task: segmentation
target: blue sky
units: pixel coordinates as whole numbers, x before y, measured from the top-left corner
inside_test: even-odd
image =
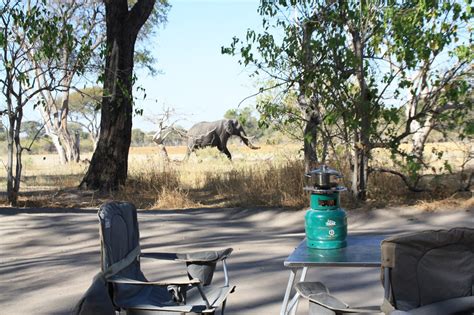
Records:
[[[248,71],[238,64],[238,58],[221,54],[221,46],[229,46],[234,35],[240,38],[245,36],[247,28],[259,29],[261,20],[257,12],[259,0],[200,0],[174,1],[170,0],[172,7],[168,16],[168,22],[164,29],[159,30],[155,39],[149,43],[148,49],[152,51],[158,62],[156,66],[163,72],[154,77],[148,76],[145,71],[140,71],[138,84],[145,88],[147,96],[144,101],[137,100],[138,107],[144,110],[144,117],[135,116],[133,128],[151,131],[154,127],[143,118],[160,113],[163,106],[172,107],[185,119],[179,123],[186,128],[197,122],[205,120],[210,121],[220,119],[228,109],[236,108],[241,100],[257,91],[254,80],[248,77]],[[250,99],[240,106],[254,105],[254,100]]]

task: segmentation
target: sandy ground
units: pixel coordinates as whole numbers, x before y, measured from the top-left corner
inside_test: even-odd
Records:
[[[200,209],[176,211],[139,211],[142,248],[149,251],[153,248],[159,251],[185,251],[191,249],[234,247],[234,252],[229,261],[230,281],[237,286],[236,292],[230,296],[226,314],[278,314],[287,282],[289,273],[282,264],[285,259],[304,237],[304,211],[228,209]],[[96,210],[26,209],[0,208],[0,314],[68,314],[72,307],[89,285],[93,276],[99,270],[99,236]],[[450,211],[422,212],[414,208],[393,208],[371,211],[349,211],[349,233],[355,234],[374,233],[392,234],[425,229],[461,226],[474,226],[473,210],[456,212]],[[307,278],[325,282],[334,293],[354,305],[380,304],[382,295],[378,268],[321,268],[310,270]],[[182,265],[144,263],[144,268],[150,279],[168,279],[184,276]],[[305,314],[307,309],[306,303],[302,301],[297,314]],[[219,275],[215,280],[222,280]]]

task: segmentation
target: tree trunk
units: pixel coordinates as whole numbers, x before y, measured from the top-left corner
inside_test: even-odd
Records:
[[[17,114],[15,118],[16,120],[16,125],[14,137],[15,147],[15,168],[14,181],[13,190],[15,198],[11,205],[16,205],[20,188],[20,182],[22,171],[22,158],[21,160],[22,153],[22,149],[20,141],[20,136],[21,124],[23,116],[23,109],[21,105],[19,105],[17,110]]]
[[[58,136],[54,133],[50,133],[50,134],[47,133],[48,135],[51,139],[58,155],[61,164],[66,164],[68,160],[64,149],[61,145],[61,143]]]
[[[68,162],[79,162],[80,158],[80,149],[78,145],[79,144],[76,140],[75,136],[70,134],[67,126],[68,122],[67,122],[69,107],[69,87],[64,94],[61,107],[61,114],[59,126],[58,133],[61,139],[61,142],[65,150]],[[68,88],[70,85],[69,81],[67,84]]]
[[[78,151],[78,157],[80,157],[80,132],[78,131],[76,131],[74,135],[75,148],[76,147]],[[79,162],[78,160],[77,162]]]
[[[432,115],[428,114],[422,126],[417,120],[412,121],[410,126],[410,130],[413,134],[412,139],[412,148],[411,153],[419,162],[423,163],[424,159],[423,153],[426,141],[430,133],[434,126],[434,120]]]
[[[304,145],[303,149],[304,153],[304,158],[305,172],[307,173],[317,166],[318,162],[316,151],[317,143],[317,128],[320,122],[319,116],[317,111],[318,103],[316,98],[313,84],[305,77],[304,73],[305,71],[312,72],[311,68],[314,67],[312,60],[311,37],[314,30],[312,24],[308,21],[302,25],[303,32],[301,46],[303,53],[303,63],[304,67],[303,72],[303,76],[299,84],[299,88],[298,103],[301,110],[305,113],[306,125],[304,131]],[[308,88],[310,88],[312,92],[308,93]]]
[[[57,111],[55,102],[52,97],[47,97],[47,104],[44,106],[38,107],[43,120],[45,124],[45,132],[50,137],[59,156],[60,162],[61,164],[65,164],[69,162],[78,162],[80,158],[79,151],[74,138],[69,132],[67,128],[67,108],[60,111]],[[45,97],[46,92],[42,94]]]
[[[9,67],[7,67],[5,75],[6,80],[6,101],[9,125],[7,132],[7,146],[8,150],[7,173],[7,198],[10,205],[15,206],[17,205],[21,171],[21,161],[20,132],[21,121],[23,116],[21,100],[16,102],[21,105],[15,109],[12,98],[13,82]],[[14,170],[14,165],[15,167],[15,173]],[[18,151],[19,147],[20,151]]]
[[[72,78],[68,73],[68,64],[66,59],[63,64],[65,74],[64,75],[65,78],[62,84],[66,87],[66,91],[64,93],[61,106],[58,105],[58,101],[53,95],[51,91],[46,90],[40,93],[46,101],[46,105],[38,107],[41,115],[44,122],[46,134],[50,137],[59,156],[61,165],[70,162],[79,162],[80,158],[79,147],[77,147],[74,137],[68,131],[67,122],[69,98],[69,94]],[[44,74],[40,66],[36,64],[36,73],[39,78],[38,82],[47,82]]]
[[[99,137],[99,134],[93,134],[93,132],[89,132],[90,138],[93,145],[93,151],[95,151],[96,150]]]
[[[22,105],[18,105],[15,110],[10,110],[8,137],[8,151],[7,174],[7,195],[8,201],[11,206],[17,206],[18,196],[20,186],[20,182],[22,170],[22,165],[21,158],[22,152],[20,136],[21,123],[23,116],[23,112]]]
[[[170,162],[170,159],[166,148],[163,144],[159,144],[158,146],[160,151],[160,155],[162,159],[166,162]]]
[[[368,172],[368,163],[370,151],[370,121],[371,117],[370,108],[370,98],[368,89],[365,78],[364,59],[363,53],[364,49],[363,38],[362,38],[359,30],[351,29],[352,41],[352,45],[355,56],[358,61],[358,64],[355,71],[360,92],[356,113],[359,124],[360,127],[355,130],[353,149],[353,160],[352,192],[353,196],[359,200],[365,201],[367,196],[366,196]]]
[[[43,120],[45,124],[45,132],[51,140],[54,146],[59,157],[59,160],[61,164],[66,164],[68,160],[66,154],[65,150],[61,144],[60,138],[55,130],[54,125],[53,127],[53,122],[50,118],[51,116],[45,108],[41,107],[39,107],[40,112],[42,116]]]
[[[139,0],[129,12],[127,0],[105,0],[106,14],[107,38],[106,40],[107,50],[102,104],[101,111],[101,129],[98,143],[87,172],[80,185],[82,188],[106,190],[117,190],[120,185],[124,185],[127,177],[128,165],[128,155],[131,139],[133,105],[132,92],[133,61],[134,47],[138,32],[150,14],[154,4],[155,0]]]
[[[78,146],[78,142],[76,141],[75,136],[71,135],[67,129],[67,127],[62,127],[58,130],[59,136],[60,134],[61,143],[64,148],[65,153],[67,162],[79,162],[80,158],[80,150]]]
[[[11,206],[15,206],[17,201],[17,195],[14,190],[13,164],[14,150],[14,135],[15,117],[10,112],[9,122],[9,126],[7,134],[8,148],[7,174],[7,195],[8,201]]]
[[[361,143],[359,135],[354,135],[354,141],[352,151],[353,151],[352,158],[352,178],[351,191],[353,196],[357,199],[362,201],[366,200],[366,195],[368,172],[368,156],[367,151]]]
[[[307,173],[316,167],[318,163],[318,160],[316,152],[317,142],[317,128],[319,124],[319,117],[313,113],[307,115],[307,119],[306,124],[304,131],[304,158],[305,172]]]
[[[306,95],[306,88],[301,82],[300,84],[298,100],[298,105],[301,110],[305,112],[305,117],[306,123],[303,136],[303,141],[304,162],[305,172],[308,173],[317,166],[318,162],[317,153],[316,155],[318,127],[320,123],[319,114],[315,109],[317,106],[317,101],[308,99]]]

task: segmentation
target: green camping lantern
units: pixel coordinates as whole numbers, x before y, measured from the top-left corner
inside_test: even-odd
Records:
[[[335,170],[323,165],[320,167],[305,175],[309,178],[309,185],[303,189],[311,192],[310,203],[311,208],[306,212],[305,219],[305,228],[308,248],[331,249],[346,247],[347,225],[347,219],[345,211],[340,206],[340,202],[339,193],[347,189],[331,180],[343,178],[341,174]]]

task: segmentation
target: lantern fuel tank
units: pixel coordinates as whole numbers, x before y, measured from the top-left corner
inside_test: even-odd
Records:
[[[324,165],[305,175],[310,179],[310,184],[304,189],[311,192],[310,203],[310,209],[306,211],[305,220],[305,229],[308,248],[329,249],[341,248],[346,246],[347,228],[347,217],[344,209],[340,208],[340,201],[339,192],[346,190],[344,186],[338,186],[336,182],[330,180],[342,178],[340,173]]]

